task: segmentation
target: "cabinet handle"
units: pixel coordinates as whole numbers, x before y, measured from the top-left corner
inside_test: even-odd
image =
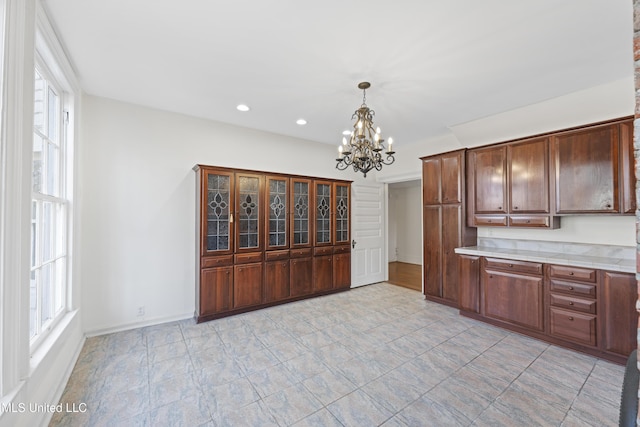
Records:
[[[570,321],[573,321],[575,319],[572,317],[568,317],[569,322]]]

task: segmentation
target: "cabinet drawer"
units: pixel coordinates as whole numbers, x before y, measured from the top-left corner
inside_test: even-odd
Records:
[[[550,290],[553,292],[563,292],[569,294],[580,296],[586,296],[594,298],[596,297],[596,286],[591,284],[587,284],[571,282],[564,281],[556,279],[550,279]]]
[[[541,275],[543,271],[543,265],[539,263],[501,259],[491,258],[485,258],[485,264],[486,268],[491,269],[498,269],[506,271],[511,271]]]
[[[578,280],[591,282],[595,282],[597,277],[596,270],[592,269],[588,269],[568,266],[560,266],[550,265],[549,268],[549,273],[550,277],[554,277],[567,278],[573,280]]]
[[[333,247],[317,247],[315,248],[314,249],[314,256],[316,256],[331,255],[333,252]]]
[[[253,263],[262,261],[262,254],[263,253],[259,252],[258,253],[254,253],[238,254],[235,255],[235,262],[236,264],[240,264]]]
[[[554,308],[550,308],[550,329],[551,335],[578,343],[592,346],[596,346],[597,342],[596,325],[596,316],[592,315],[576,313]]]
[[[229,256],[206,257],[201,258],[201,268],[209,268],[222,266],[233,265],[233,255],[227,255]]]
[[[565,295],[551,294],[550,299],[551,305],[568,309],[581,311],[587,313],[596,314],[596,301],[587,299],[579,298],[574,297]]]
[[[547,216],[511,216],[509,219],[509,225],[517,227],[535,227],[550,228],[550,218]]]
[[[474,215],[474,226],[507,226],[507,215]]]
[[[281,250],[277,251],[267,251],[265,254],[265,260],[268,261],[273,261],[277,260],[288,259],[289,257],[289,250]]]
[[[340,246],[335,246],[334,249],[333,253],[335,254],[350,253],[351,251],[351,247],[348,245],[342,245]]]
[[[310,257],[312,252],[310,248],[306,248],[304,249],[292,249],[290,252],[290,257],[293,258],[297,258]]]

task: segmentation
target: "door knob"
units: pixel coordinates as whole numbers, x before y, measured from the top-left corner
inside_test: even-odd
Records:
[[[354,246],[358,243],[354,240],[352,240],[352,249],[356,247]]]

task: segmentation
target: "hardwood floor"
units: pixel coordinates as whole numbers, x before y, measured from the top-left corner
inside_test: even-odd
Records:
[[[389,283],[400,286],[419,291],[422,291],[422,265],[399,262],[391,262],[389,265]]]

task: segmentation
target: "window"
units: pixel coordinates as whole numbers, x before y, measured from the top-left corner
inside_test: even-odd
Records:
[[[69,204],[66,177],[67,164],[66,127],[68,116],[64,109],[64,95],[48,75],[44,66],[36,65],[35,76],[35,93],[32,174],[31,241],[30,310],[30,340],[32,348],[43,339],[47,332],[65,312],[68,276],[68,216]]]

